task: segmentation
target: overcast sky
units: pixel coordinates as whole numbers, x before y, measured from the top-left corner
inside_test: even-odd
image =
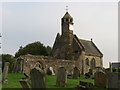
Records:
[[[73,18],[74,26],[74,34],[76,34],[79,38],[89,40],[92,38],[94,42],[104,55],[103,59],[104,61],[104,66],[106,67],[108,66],[108,62],[113,61],[118,61],[118,9],[117,2],[74,2],[70,3],[66,2],[62,3],[62,2],[15,2],[5,2],[7,3],[2,3],[2,9],[0,7],[0,13],[2,11],[2,53],[8,53],[13,55],[16,53],[20,46],[25,46],[26,44],[38,41],[42,42],[43,44],[47,46],[48,45],[52,47],[57,33],[61,33],[61,19],[65,13],[66,11],[65,12],[66,4],[69,8],[69,12]]]

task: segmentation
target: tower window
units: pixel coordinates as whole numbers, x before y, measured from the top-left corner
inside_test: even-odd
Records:
[[[65,20],[68,21],[68,19]]]
[[[70,19],[70,22],[72,22],[72,19]]]
[[[86,65],[90,66],[89,65],[89,59],[87,57],[86,61]]]

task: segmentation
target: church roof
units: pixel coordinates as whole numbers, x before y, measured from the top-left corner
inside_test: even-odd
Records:
[[[86,55],[92,55],[99,56],[103,56],[103,54],[101,52],[93,42],[91,39],[91,41],[82,39],[79,39],[75,34],[74,37],[78,42],[80,48],[85,51]]]
[[[63,17],[64,18],[72,18],[70,14],[69,14],[67,11]]]
[[[97,47],[93,42],[93,41],[86,40],[80,39],[79,40],[80,42],[83,46],[85,50],[85,53],[88,55],[92,55],[103,56],[103,55]]]

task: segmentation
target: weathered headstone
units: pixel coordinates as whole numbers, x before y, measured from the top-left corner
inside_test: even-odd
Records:
[[[47,75],[55,75],[55,74],[52,67],[49,67],[47,70]]]
[[[31,83],[31,87],[34,88],[46,88],[46,85],[45,78],[46,80],[45,76],[45,72],[41,69],[37,67],[33,69],[32,69],[30,73]]]
[[[78,79],[80,76],[80,70],[76,67],[74,67],[73,75],[73,79]]]
[[[113,89],[115,89],[116,90],[116,89],[119,90],[120,90],[120,76],[120,72],[110,72],[112,73],[108,73],[108,88],[112,90]],[[118,89],[118,88],[119,88],[119,89]]]
[[[100,86],[98,87],[106,88],[108,85],[108,79],[106,73],[105,73],[101,71],[97,71],[96,73],[95,71],[94,77],[95,81],[94,79],[95,86]]]
[[[23,88],[27,88],[29,90],[31,89],[31,87],[29,83],[26,81],[28,80],[22,79],[19,81]]]
[[[12,72],[15,73],[23,73],[23,65],[24,61],[20,56],[14,63],[14,67]]]
[[[65,87],[67,83],[67,73],[65,68],[64,67],[60,67],[58,70],[56,82],[56,85],[60,87]]]
[[[5,62],[5,63],[2,76],[2,83],[5,84],[8,82],[8,72],[10,63],[9,62]]]

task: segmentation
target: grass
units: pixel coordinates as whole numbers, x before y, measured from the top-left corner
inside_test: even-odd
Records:
[[[9,73],[8,76],[8,84],[4,84],[3,83],[2,88],[22,88],[22,87],[19,82],[20,79],[24,77],[24,75],[22,74],[17,74]],[[65,88],[74,88],[79,84],[79,80],[80,81],[90,82],[94,84],[94,80],[90,79],[85,79],[85,76],[84,75],[80,75],[82,76],[78,79],[67,79],[67,84]],[[46,76],[47,86],[49,88],[60,88],[62,87],[57,87],[56,84],[56,76],[47,76],[49,75]]]

